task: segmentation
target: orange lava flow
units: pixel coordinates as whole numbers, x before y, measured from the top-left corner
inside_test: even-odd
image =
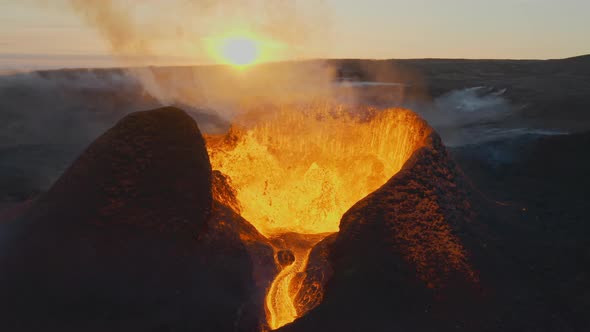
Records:
[[[315,105],[283,107],[272,112],[259,114],[253,123],[244,122],[243,128],[233,129],[223,137],[208,138],[207,142],[212,168],[228,176],[234,189],[241,208],[240,214],[266,236],[271,237],[290,232],[302,234],[337,233],[342,215],[355,203],[378,188],[399,171],[414,151],[422,145],[426,136],[430,133],[425,124],[411,111],[400,109],[377,110],[367,109],[362,114],[331,104],[320,104]],[[291,322],[299,316],[293,303],[297,290],[292,288],[291,281],[297,273],[304,273],[310,251],[316,241],[307,247],[294,250],[295,262],[281,270],[267,293],[268,324],[273,330]]]
[[[311,249],[310,249],[303,251],[294,251],[295,259],[294,263],[282,269],[272,283],[266,297],[266,305],[269,313],[268,318],[268,324],[271,329],[275,329],[293,321],[299,316],[294,303],[296,292],[292,292],[291,283],[294,277],[299,273],[304,273]]]

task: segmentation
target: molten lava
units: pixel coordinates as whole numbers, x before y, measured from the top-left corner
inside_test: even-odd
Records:
[[[291,322],[304,313],[297,312],[293,302],[300,287],[292,282],[298,274],[304,273],[311,248],[325,236],[338,231],[340,218],[351,206],[382,185],[401,169],[406,160],[423,144],[430,131],[423,121],[409,111],[400,109],[376,110],[370,109],[360,114],[332,104],[316,104],[311,106],[283,107],[272,112],[257,114],[255,123],[244,120],[240,129],[233,128],[225,137],[208,137],[207,142],[212,168],[228,176],[235,191],[241,209],[240,214],[267,237],[276,238],[288,233],[300,233],[306,240],[283,240],[280,245],[275,245],[275,251],[286,249],[291,250],[296,259],[292,264],[284,266],[268,290],[266,302],[268,316],[267,321],[272,330]]]

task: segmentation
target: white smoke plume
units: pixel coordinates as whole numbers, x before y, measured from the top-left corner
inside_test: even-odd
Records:
[[[197,59],[207,57],[202,41],[209,34],[216,34],[207,25],[218,27],[217,32],[239,26],[274,40],[282,53],[286,53],[292,58],[296,58],[304,41],[309,44],[310,40],[319,39],[326,43],[326,22],[330,20],[326,15],[325,5],[321,0],[316,4],[312,13],[301,10],[296,1],[278,0],[190,0],[155,1],[69,0],[70,7],[88,24],[97,30],[110,46],[113,54],[132,77],[138,80],[147,91],[164,105],[178,104],[201,108],[216,109],[228,117],[235,113],[239,105],[252,103],[252,98],[258,98],[259,103],[293,101],[327,96],[331,94],[333,74],[330,69],[315,62],[302,70],[301,66],[294,68],[287,63],[279,65],[263,65],[244,72],[228,70],[208,70],[191,68],[182,73],[169,75],[148,66],[149,60],[160,55],[162,40],[170,42],[174,51],[186,53],[186,45],[193,45],[191,51]],[[275,60],[282,60],[280,53]]]

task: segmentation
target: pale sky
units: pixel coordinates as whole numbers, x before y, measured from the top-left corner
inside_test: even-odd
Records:
[[[560,58],[590,53],[590,0],[416,0],[410,1],[388,0],[298,0],[270,9],[269,20],[285,29],[272,38],[294,38],[277,41],[286,46],[281,58],[488,58],[537,59]],[[0,0],[0,68],[23,65],[73,66],[110,64],[111,47],[95,27],[91,27],[62,0],[29,1]],[[186,13],[187,9],[162,11],[168,2],[162,0],[128,1],[128,7],[142,26],[161,27],[155,30],[154,44],[158,54],[178,62],[206,63],[211,61],[197,44],[199,40],[232,28],[238,20],[243,23],[265,25],[258,21],[265,20],[257,11],[236,10],[237,14],[225,12],[226,6],[213,12]]]

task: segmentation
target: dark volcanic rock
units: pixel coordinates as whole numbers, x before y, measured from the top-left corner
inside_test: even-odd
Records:
[[[295,261],[295,257],[292,251],[288,250],[281,250],[277,252],[277,259],[279,264],[283,267],[291,265]]]
[[[241,208],[240,204],[236,196],[236,192],[231,185],[230,179],[218,170],[212,172],[212,191],[214,199],[214,211],[218,211],[211,218],[218,221],[213,222],[216,228],[220,228],[226,230],[217,234],[232,234],[240,236],[235,240],[244,244],[249,253],[253,263],[255,281],[259,289],[266,290],[278,272],[278,266],[276,266],[274,259],[274,250],[269,240],[259,233],[257,229],[239,215]]]
[[[495,314],[505,327],[497,331],[590,331],[590,325],[590,247],[588,213],[590,209],[590,156],[587,152],[590,141],[590,132],[571,135],[547,136],[530,136],[496,141],[454,149],[452,153],[464,172],[485,197],[476,207],[479,222],[486,224],[491,235],[486,243],[487,251],[495,253],[490,257],[478,257],[482,280],[494,290]]]
[[[211,185],[211,170],[203,139],[195,122],[182,111],[173,107],[130,114],[99,138],[88,148],[47,193],[37,201],[27,214],[18,220],[1,225],[0,254],[0,326],[7,331],[56,330],[62,331],[237,330],[253,331],[259,328],[260,309],[256,286],[250,248],[267,253],[272,264],[272,248],[263,243],[264,239],[255,229],[228,209],[218,204],[212,206]]]
[[[266,294],[266,290],[278,272],[274,259],[274,251],[269,241],[263,236],[248,222],[228,207],[215,201],[213,205],[212,215],[209,222],[209,230],[203,241],[199,258],[203,263],[203,267],[210,270],[212,279],[206,280],[201,286],[208,288],[210,297],[201,299],[199,304],[203,313],[211,313],[211,304],[227,307],[228,311],[224,314],[233,321],[225,321],[224,316],[214,316],[210,324],[204,324],[200,326],[216,326],[215,331],[228,331],[236,329],[246,331],[259,331],[265,324],[264,299]],[[216,320],[235,325],[220,325]],[[245,294],[248,298],[242,298]]]
[[[329,249],[336,238],[338,234],[332,234],[324,239],[314,246],[309,256],[308,263],[302,280],[301,287],[297,293],[294,301],[298,315],[302,316],[312,309],[319,305],[323,299],[323,294],[326,284],[331,277],[333,272],[329,259]]]
[[[217,201],[231,208],[235,212],[239,214],[242,208],[240,203],[237,198],[237,194],[236,190],[232,187],[230,178],[217,170],[212,171],[212,190],[213,198]]]
[[[383,186],[353,206],[342,218],[339,232],[333,239],[328,238],[315,249],[317,256],[326,255],[334,275],[327,283],[322,303],[302,318],[285,327],[280,331],[390,331],[471,330],[478,325],[481,310],[478,278],[471,264],[463,241],[473,216],[460,173],[436,134],[431,134],[426,140],[423,147],[417,150],[400,171]],[[311,264],[307,274],[311,276],[305,292],[310,293],[313,289],[309,284],[321,285],[326,279],[321,276],[322,270]],[[304,292],[299,299],[306,298]]]

